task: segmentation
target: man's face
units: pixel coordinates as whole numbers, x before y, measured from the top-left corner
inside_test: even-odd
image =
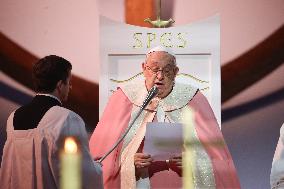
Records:
[[[66,82],[64,82],[62,81],[60,85],[60,90],[59,97],[60,95],[60,100],[64,102],[67,101],[69,93],[69,92],[72,88],[71,79],[72,75],[71,77],[71,71],[70,71],[66,80]]]
[[[162,51],[157,51],[159,52],[153,52],[149,54],[147,58],[145,63],[142,64],[143,73],[145,78],[146,84],[146,86],[148,90],[154,86],[155,84],[159,90],[158,97],[163,98],[167,96],[170,92],[172,89],[176,75],[179,69],[178,68],[175,64],[174,61],[174,57],[171,55],[167,53]]]

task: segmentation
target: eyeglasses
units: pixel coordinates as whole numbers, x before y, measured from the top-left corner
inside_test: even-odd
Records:
[[[171,65],[168,65],[161,69],[157,68],[159,69],[154,69],[146,65],[146,69],[152,73],[153,74],[157,75],[160,70],[162,72],[164,76],[169,77],[173,76],[174,74],[174,70],[175,66]]]

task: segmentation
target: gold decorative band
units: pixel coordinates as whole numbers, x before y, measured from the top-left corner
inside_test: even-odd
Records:
[[[211,87],[206,87],[199,90],[203,91],[207,90]]]
[[[122,83],[130,81],[143,74],[143,72],[141,72],[125,80],[120,80],[110,79],[110,81],[117,83]]]
[[[184,73],[180,73],[178,74],[177,75],[177,76],[181,76],[188,77],[200,83],[209,83],[208,81],[202,80],[192,75]],[[125,80],[121,80],[111,79],[109,80],[116,83],[122,83],[130,81],[143,74],[143,72],[141,72]]]
[[[210,83],[207,81],[199,79],[196,77],[192,75],[184,73],[178,73],[177,76],[183,76],[188,77],[200,83]]]

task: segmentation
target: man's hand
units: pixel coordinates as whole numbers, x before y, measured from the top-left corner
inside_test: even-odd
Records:
[[[153,161],[153,160],[149,154],[140,153],[136,153],[134,156],[134,162],[135,168],[144,168],[150,166],[152,161]]]
[[[181,169],[182,167],[182,157],[180,156],[175,156],[171,158],[170,159],[169,161],[170,165],[170,169],[172,165],[172,167],[177,167]]]
[[[182,157],[181,155],[179,156],[175,156],[169,159],[169,163],[168,164],[169,168],[176,172],[179,176],[182,176]]]

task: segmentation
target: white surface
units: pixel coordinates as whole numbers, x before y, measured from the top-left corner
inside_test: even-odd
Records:
[[[220,32],[219,17],[215,16],[192,24],[184,26],[167,28],[146,28],[122,24],[101,16],[100,29],[101,36],[100,43],[101,55],[100,92],[100,115],[102,114],[112,90],[116,90],[117,84],[113,82],[109,79],[122,80],[126,80],[134,76],[142,71],[141,64],[145,58],[145,54],[152,48],[158,45],[166,45],[176,54],[177,60],[177,64],[180,69],[180,73],[189,74],[209,83],[200,83],[193,79],[182,76],[177,76],[177,81],[191,84],[197,86],[201,89],[209,87],[208,90],[203,91],[208,100],[211,105],[219,124],[221,123],[221,97],[220,74]],[[143,80],[143,75],[139,77]]]

